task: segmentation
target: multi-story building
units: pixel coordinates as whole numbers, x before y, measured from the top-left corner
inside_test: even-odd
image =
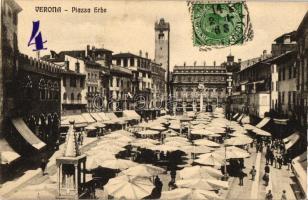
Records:
[[[240,84],[233,84],[234,90],[231,99],[233,105],[231,109],[233,112],[237,112],[246,113],[253,117],[258,118],[263,118],[265,113],[270,111],[270,99],[271,77],[271,71],[270,64],[265,62],[272,56],[265,51],[263,51],[262,56],[240,62],[241,67],[237,74],[234,78],[240,80],[234,80],[234,82]]]
[[[307,124],[308,102],[308,11],[300,24],[296,32],[296,39],[298,47],[297,52],[297,87],[297,99],[295,103],[296,104],[297,120],[300,124],[299,124],[303,129],[305,132],[307,128]]]
[[[64,114],[80,113],[86,111],[92,112],[99,111],[104,111],[108,110],[109,88],[110,71],[112,51],[106,49],[91,47],[88,44],[86,50],[82,50],[62,51],[57,54],[56,52],[52,51],[50,56],[46,56],[42,59],[64,66],[65,71],[62,77],[62,86],[64,90],[62,92],[62,110]]]
[[[121,53],[113,55],[113,64],[121,67],[130,69],[131,70],[133,74],[132,85],[132,92],[134,93],[135,97],[134,96],[135,104],[135,109],[139,110],[143,110],[148,109],[151,107],[151,92],[152,82],[151,61],[148,57],[148,53],[145,53],[145,57],[142,57],[142,50],[141,52],[140,50],[139,55],[137,55],[130,53]]]
[[[166,83],[165,78],[164,78],[166,73],[165,69],[161,67],[161,65],[154,62],[151,62],[152,74],[152,98],[151,107],[158,108],[156,109],[161,109],[165,108],[165,100],[167,96],[166,95]]]
[[[133,101],[132,82],[133,74],[131,70],[130,69],[115,65],[112,65],[110,71],[111,76],[110,83],[110,97],[112,98],[110,102],[110,108],[115,111],[117,110],[134,109]]]
[[[227,90],[227,86],[231,85],[232,80],[231,75],[227,71],[225,65],[216,66],[215,61],[213,66],[206,66],[205,64],[202,66],[197,66],[196,63],[192,66],[186,66],[186,63],[182,66],[175,66],[173,70],[172,77],[173,81],[172,85],[173,95],[177,104],[176,107],[181,110],[183,106],[186,107],[186,110],[192,110],[195,104],[198,109],[201,105],[199,104],[217,106],[224,104],[228,94]],[[200,84],[204,85],[203,93],[197,88]],[[200,97],[202,93],[204,97],[202,104],[200,101]]]

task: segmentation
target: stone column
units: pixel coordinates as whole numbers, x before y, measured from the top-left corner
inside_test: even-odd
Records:
[[[78,199],[79,193],[78,189],[79,185],[78,176],[78,164],[74,164],[75,170],[75,183],[74,188],[75,186],[74,190],[75,188],[75,198]]]

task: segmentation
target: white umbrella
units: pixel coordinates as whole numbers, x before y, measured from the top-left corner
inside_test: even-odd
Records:
[[[160,142],[159,141],[147,138],[145,139],[138,139],[134,142],[137,143],[144,143],[142,142],[146,143],[159,144]]]
[[[152,183],[149,179],[137,177],[133,177],[127,176],[123,175],[125,176],[119,176],[115,178],[110,179],[106,185],[105,184],[104,189],[108,195],[110,195],[118,199],[124,198],[125,199],[141,199],[151,194],[152,191],[154,187]]]
[[[159,174],[161,174],[165,172],[166,171],[162,168],[147,164],[142,164],[132,167],[129,168],[121,172],[124,174],[130,176],[150,177],[155,176]]]
[[[243,125],[244,129],[248,130],[252,130],[256,129],[256,127],[252,125],[248,124],[245,124]]]
[[[261,129],[257,128],[256,128],[252,131],[255,132],[257,135],[270,137],[272,135],[270,133]]]
[[[232,145],[237,146],[249,144],[253,142],[253,139],[245,135],[241,135],[243,136],[239,136],[228,139],[227,138],[224,142],[225,145]]]
[[[184,188],[190,188],[206,190],[213,190],[224,189],[228,189],[228,182],[226,181],[222,181],[214,179],[195,178],[191,178],[193,179],[184,179],[176,181],[176,185],[179,187]]]
[[[96,155],[108,155],[106,154],[114,155],[118,153],[110,151],[99,150],[99,151],[96,149],[92,150],[92,149],[90,150],[85,152],[85,154],[89,156]]]
[[[89,125],[85,127],[85,130],[96,130],[97,128],[91,125]]]
[[[185,168],[179,171],[179,174],[180,178],[184,179],[195,178],[208,178],[209,176],[217,179],[223,177],[223,175],[220,170],[214,169],[216,168],[205,166],[201,166],[197,165],[195,166],[185,167]]]
[[[90,150],[97,150],[98,152],[101,151],[107,151],[111,152],[118,153],[121,151],[125,151],[127,149],[117,146],[118,145],[106,144],[105,145],[103,144],[100,145],[95,147]]]
[[[136,163],[130,160],[120,159],[114,159],[112,160],[106,160],[101,163],[100,166],[105,168],[116,169],[121,170],[126,169],[130,167],[136,166],[139,164],[137,163]]]
[[[155,144],[148,142],[134,142],[130,144],[133,146],[143,148],[147,148],[147,149],[153,146],[155,146]]]
[[[181,149],[179,147],[171,146],[163,144],[162,145],[152,146],[154,147],[149,147],[149,149],[156,151],[169,152],[167,151],[171,152],[176,151]]]
[[[191,134],[196,135],[203,135],[210,136],[216,133],[214,133],[214,132],[209,130],[203,129],[192,129],[191,132]]]
[[[209,130],[215,133],[225,133],[225,129],[220,127],[219,127],[212,126],[208,127],[204,130]]]
[[[90,170],[97,168],[100,166],[101,166],[102,163],[107,160],[114,160],[116,159],[114,155],[108,154],[104,154],[106,155],[97,156],[99,155],[93,156],[89,156],[87,159],[86,168]]]
[[[234,146],[230,146],[226,147],[223,147],[215,151],[214,153],[216,153],[223,157],[226,156],[226,159],[237,158],[246,158],[250,156],[250,155],[247,151]]]
[[[199,159],[194,160],[194,162],[204,165],[215,166],[221,166],[224,162],[224,157],[219,154],[218,154],[214,152],[210,153],[207,153],[200,156],[199,155]]]
[[[173,137],[169,137],[165,138],[165,142],[174,141],[184,142],[188,142],[188,139],[183,137],[177,136]]]
[[[155,135],[159,134],[159,131],[151,130],[143,130],[145,131],[140,131],[139,134],[142,135]]]
[[[212,147],[220,147],[220,144],[217,143],[206,139],[197,139],[199,140],[194,140],[194,144],[198,145],[202,145]]]
[[[96,122],[90,125],[98,128],[104,128],[106,125],[100,122]]]
[[[208,153],[214,150],[213,148],[206,146],[199,146],[191,145],[187,145],[185,146],[181,146],[181,150],[185,152],[186,153],[195,153],[197,154]]]
[[[156,125],[148,127],[152,130],[162,131],[166,130],[166,128],[160,125]]]
[[[124,147],[128,145],[128,142],[124,141],[122,141],[111,139],[106,139],[99,141],[97,144],[97,146],[110,145],[115,145],[120,147]]]
[[[221,199],[216,193],[211,191],[205,190],[194,189],[188,188],[176,188],[176,189],[169,191],[163,191],[161,195],[161,199],[172,199],[179,200],[196,199],[205,200],[209,199],[213,200],[217,199]]]
[[[190,143],[185,141],[169,141],[164,144],[166,145],[180,147],[186,145],[190,145]]]
[[[181,129],[181,124],[179,123],[171,123],[169,127],[169,128],[177,130]]]

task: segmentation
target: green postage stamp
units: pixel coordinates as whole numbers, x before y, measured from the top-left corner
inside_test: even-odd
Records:
[[[247,7],[245,3],[241,1],[242,2],[205,2],[207,3],[199,2],[189,2],[189,9],[191,13],[193,32],[193,42],[194,46],[202,46],[216,48],[234,45],[239,45],[253,38],[253,33],[248,11]]]

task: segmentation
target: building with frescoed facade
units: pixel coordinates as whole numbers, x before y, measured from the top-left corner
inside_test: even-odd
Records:
[[[175,66],[173,70],[172,77],[172,81],[173,98],[175,99],[175,103],[178,110],[183,110],[183,106],[188,111],[193,109],[194,105],[199,109],[200,105],[200,97],[201,93],[198,88],[199,84],[204,84],[203,99],[203,105],[211,105],[215,107],[220,106],[225,104],[226,98],[228,95],[228,91],[227,87],[232,83],[231,73],[228,73],[226,67],[223,65],[220,66],[215,64],[211,66],[205,65],[196,65],[196,64],[188,66],[184,63],[184,66]]]
[[[165,99],[167,98],[166,83],[164,76],[165,76],[166,72],[166,71],[161,65],[157,63],[152,61],[151,63],[152,73],[152,96],[151,107],[153,107],[159,109],[164,109],[165,107]]]

